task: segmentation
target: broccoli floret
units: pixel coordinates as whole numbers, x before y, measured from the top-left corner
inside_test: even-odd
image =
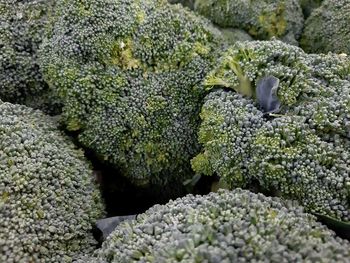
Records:
[[[220,1],[214,0],[196,0],[194,7],[197,12],[213,21],[215,23],[222,27],[231,27],[246,30],[254,39],[266,40],[273,37],[277,37],[289,43],[296,44],[300,36],[303,26],[304,21],[302,11],[298,0],[290,0],[292,1],[281,0],[277,1],[273,0],[254,1],[238,0],[239,1],[225,0]]]
[[[51,99],[47,85],[43,79],[38,63],[37,51],[44,35],[45,27],[49,20],[49,15],[52,11],[55,2],[50,0],[40,1],[30,1],[2,0],[0,3],[0,100],[29,105],[42,109],[51,114],[59,113],[60,104],[56,97]]]
[[[222,61],[206,80],[209,89],[216,87],[225,87],[229,90],[216,90],[207,96],[201,114],[202,122],[199,133],[199,139],[205,149],[192,160],[192,167],[198,174],[211,175],[216,174],[231,188],[238,187],[255,188],[257,185],[265,191],[285,198],[298,200],[308,211],[330,216],[345,221],[350,221],[350,163],[349,158],[350,142],[350,111],[349,107],[350,101],[350,63],[346,57],[332,54],[324,55],[307,55],[299,48],[277,41],[258,41],[254,42],[237,43],[223,56]],[[256,92],[260,88],[265,92]]]
[[[304,30],[300,41],[300,45],[306,52],[315,53],[328,53],[326,52],[345,53],[350,54],[350,32],[349,28],[350,20],[350,0],[324,0],[321,6],[313,11],[310,16],[305,22]]]
[[[77,4],[67,0],[60,4],[51,38],[42,45],[42,63],[46,79],[58,93],[64,102],[63,119],[68,129],[78,131],[80,143],[93,150],[104,161],[120,169],[122,173],[137,185],[164,184],[173,176],[180,181],[190,173],[190,160],[198,151],[197,132],[201,103],[205,92],[201,85],[201,81],[211,68],[220,49],[210,26],[206,26],[209,22],[201,19],[179,5],[171,5],[163,0],[151,1],[146,0],[136,1],[123,0],[113,1],[92,1],[84,0]]]
[[[225,180],[230,186],[241,187],[246,186],[248,180],[246,177],[249,158],[249,150],[256,132],[263,124],[263,114],[254,103],[251,99],[247,99],[233,92],[216,91],[211,93],[206,97],[206,101],[202,109],[201,116],[202,122],[199,133],[199,141],[204,145],[204,151],[192,159],[192,167],[198,173],[206,175],[212,175],[215,173]]]
[[[230,191],[224,190],[204,196],[198,196],[188,195],[170,202],[165,205],[156,205],[137,217],[134,221],[121,223],[103,244],[101,249],[96,252],[95,258],[90,262],[226,262],[347,262],[350,256],[350,243],[346,240],[342,240],[320,223],[316,222],[314,216],[304,213],[302,208],[290,202],[285,202],[277,198],[266,197],[261,194],[256,194],[240,189]]]
[[[57,125],[51,118],[29,108],[0,101],[0,243],[0,261],[9,263],[22,262],[71,262],[81,254],[86,254],[92,252],[96,245],[91,232],[92,224],[103,215],[103,204],[97,187],[93,180],[92,171],[82,152],[76,149],[72,142],[58,131]]]

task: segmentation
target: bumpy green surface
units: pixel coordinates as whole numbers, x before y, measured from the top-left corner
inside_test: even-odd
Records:
[[[258,184],[264,190],[289,199],[296,199],[309,211],[327,215],[345,221],[350,221],[350,163],[349,159],[350,141],[350,77],[350,63],[346,57],[334,55],[307,55],[299,48],[285,44],[279,41],[263,41],[236,43],[223,57],[222,61],[206,80],[209,90],[214,86],[225,87],[231,90],[217,90],[208,95],[201,113],[202,123],[199,134],[199,139],[205,149],[192,160],[193,169],[198,173],[209,175],[216,174],[231,187],[253,187]],[[274,76],[280,80],[277,95],[283,106],[275,113],[265,113],[257,102],[255,91],[258,80],[267,76]]]
[[[304,213],[301,207],[294,206],[290,203],[285,203],[277,198],[271,198],[239,189],[232,191],[221,191],[204,196],[195,196],[189,195],[170,202],[165,205],[157,205],[137,217],[135,221],[123,223],[111,234],[103,244],[101,249],[97,251],[96,258],[90,262],[221,262],[225,263],[234,262],[347,262],[350,256],[350,242],[335,237],[334,233],[316,221],[314,217]]]
[[[80,141],[108,163],[122,170],[123,174],[136,184],[147,185],[151,183],[164,185],[173,174],[182,182],[184,176],[189,174],[190,166],[189,160],[198,150],[196,134],[199,123],[198,115],[204,92],[200,85],[203,78],[211,68],[218,47],[210,30],[205,27],[207,23],[179,5],[171,5],[162,0],[152,1],[144,0],[131,2],[127,0],[110,1],[102,0],[94,1],[84,0],[74,4],[70,1],[63,1],[59,6],[57,14],[58,18],[54,27],[51,39],[43,45],[42,64],[46,78],[53,88],[57,90],[65,105],[63,117],[68,129],[78,131]]]
[[[92,224],[103,215],[103,206],[97,187],[93,181],[93,176],[90,166],[84,158],[83,153],[75,148],[70,140],[57,131],[57,125],[50,119],[40,112],[21,106],[0,102],[0,243],[0,262],[12,263],[25,262],[70,262],[81,254],[87,254],[93,250],[96,245],[91,233]]]
[[[38,63],[37,53],[44,34],[45,28],[47,24],[55,2],[50,0],[38,1],[28,1],[2,0],[0,3],[0,99],[11,102],[22,103],[46,110],[48,112],[53,114],[58,112],[59,104],[56,100],[51,100],[47,86],[43,79]]]
[[[301,47],[306,51],[312,53],[325,53],[329,52],[342,53],[346,53],[350,55],[350,32],[349,28],[350,20],[350,0],[325,0],[319,8],[315,9],[305,23],[305,26],[300,43]]]
[[[292,1],[281,0],[277,1],[273,0],[254,1],[240,0],[236,1],[228,0],[195,0],[194,10],[208,18],[220,26],[237,28],[245,30],[256,39],[269,39],[273,37],[277,37],[289,43],[295,44],[300,36],[304,21],[302,11],[298,0],[290,0]]]

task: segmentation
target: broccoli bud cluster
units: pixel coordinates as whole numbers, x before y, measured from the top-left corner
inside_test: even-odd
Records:
[[[170,202],[165,205],[156,205],[130,222],[123,222],[117,228],[107,239],[96,253],[91,262],[221,262],[227,263],[232,262],[347,262],[350,256],[350,243],[335,236],[334,233],[316,221],[313,215],[304,213],[302,208],[291,203],[240,189],[230,191],[224,190],[204,196],[198,196],[188,195]]]
[[[226,90],[216,90],[207,96],[201,114],[202,122],[199,133],[199,140],[204,146],[203,151],[192,160],[192,167],[199,174],[211,175],[216,174],[231,187],[240,187],[253,188],[257,185],[272,194],[299,201],[308,211],[325,215],[345,221],[350,221],[350,164],[349,159],[350,117],[349,106],[350,100],[349,61],[346,57],[333,54],[323,55],[308,55],[298,48],[278,41],[252,42],[237,43],[223,56],[222,61],[206,80],[209,89],[225,86]]]
[[[194,8],[199,14],[203,15],[222,27],[231,27],[246,30],[250,35],[256,39],[265,40],[273,37],[277,37],[291,44],[297,44],[297,41],[300,37],[304,21],[302,10],[300,6],[299,0],[290,0],[292,1],[281,0],[277,1],[273,0],[254,1],[238,0],[239,1],[225,0],[220,1],[212,0],[196,0],[194,4]]]
[[[45,28],[48,23],[50,15],[54,7],[54,1],[48,0],[44,0],[36,1],[32,0],[28,1],[2,0],[0,3],[0,99],[15,103],[20,103],[44,110],[51,114],[59,113],[60,105],[59,100],[51,97],[48,87],[43,79],[38,62],[38,50],[44,36]]]
[[[89,165],[81,151],[77,150],[71,141],[59,132],[56,124],[51,118],[29,108],[0,101],[0,243],[0,261],[9,263],[26,262],[71,262],[82,254],[87,254],[93,251],[96,244],[90,231],[94,222],[103,215],[103,206],[99,191],[93,180],[93,175]]]
[[[200,82],[211,68],[218,52],[217,34],[208,23],[179,5],[171,5],[164,0],[150,1],[146,0],[136,1],[123,0],[113,1],[100,0],[96,1],[84,0],[76,4],[69,1],[63,1],[58,7],[51,38],[43,44],[41,55],[41,63],[46,78],[64,102],[63,119],[68,129],[78,131],[80,142],[103,160],[121,170],[124,175],[137,185],[159,184],[165,185],[173,174],[180,181],[190,173],[190,160],[199,150],[196,134],[199,123],[198,114],[205,94]]]
[[[326,52],[345,53],[350,54],[350,33],[349,29],[350,17],[350,0],[324,0],[320,6],[312,12],[309,18],[305,21],[305,25],[300,44],[305,51],[312,53],[328,53]]]

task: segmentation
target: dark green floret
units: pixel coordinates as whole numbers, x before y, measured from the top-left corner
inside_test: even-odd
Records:
[[[350,221],[350,164],[349,160],[350,140],[350,63],[347,57],[333,54],[323,55],[308,55],[298,48],[278,41],[252,42],[237,43],[224,55],[220,64],[206,79],[208,89],[225,86],[226,90],[216,90],[207,96],[201,114],[202,122],[199,133],[199,140],[204,147],[203,151],[192,160],[192,167],[199,174],[211,175],[216,174],[231,188],[239,187],[256,188],[284,198],[297,200],[310,212],[326,215],[346,222]],[[263,81],[270,78],[278,80],[278,82],[266,82],[259,88],[265,88],[265,92],[257,93],[256,90]],[[274,87],[263,86],[269,84],[278,85]],[[266,111],[263,105],[267,105],[270,110]],[[269,89],[278,87],[275,91]]]
[[[46,25],[48,24],[50,15],[54,7],[54,1],[49,0],[39,1],[32,0],[28,1],[2,0],[0,3],[0,99],[14,103],[19,103],[42,109],[51,114],[59,113],[59,104],[58,100],[51,97],[48,87],[43,79],[38,62],[38,49],[44,35]]]
[[[292,44],[297,44],[297,40],[299,39],[303,26],[304,19],[300,5],[298,0],[293,0],[289,1],[285,0],[270,0],[254,1],[240,0],[236,1],[228,0],[196,0],[194,5],[195,11],[208,18],[221,27],[231,27],[246,30],[254,39],[267,40],[276,37]]]
[[[310,16],[305,22],[305,27],[301,38],[300,45],[304,50],[310,53],[326,53],[330,52],[339,53],[345,53],[350,55],[350,32],[349,28],[350,20],[350,0],[324,0],[321,6],[313,11]]]
[[[80,142],[109,164],[120,169],[124,175],[137,185],[159,184],[164,185],[173,177],[182,182],[190,172],[190,160],[199,150],[196,133],[199,123],[199,113],[204,93],[201,83],[204,77],[210,70],[220,49],[215,39],[217,33],[208,21],[198,18],[188,10],[178,5],[171,5],[163,0],[151,1],[146,0],[134,1],[125,0],[111,1],[101,0],[95,1],[83,0],[73,4],[71,1],[61,1],[58,7],[57,16],[51,38],[43,44],[41,60],[46,79],[64,102],[63,120],[68,130],[78,132]]]
[[[58,131],[57,125],[51,118],[29,108],[0,101],[0,239],[0,262],[12,263],[25,262],[36,262],[40,263],[57,262],[71,262],[82,254],[88,254],[93,251],[96,245],[91,232],[92,224],[103,215],[103,204],[97,187],[93,180],[92,171],[82,152],[76,149],[71,141]]]
[[[350,255],[350,246],[349,242],[336,237],[334,233],[316,221],[314,216],[304,213],[302,208],[275,198],[266,197],[261,194],[256,194],[239,189],[232,191],[221,191],[204,196],[198,196],[188,195],[170,202],[165,205],[156,205],[137,217],[134,221],[122,223],[106,240],[91,262],[128,262],[208,262],[213,263],[220,262],[224,263],[235,262],[348,262]]]

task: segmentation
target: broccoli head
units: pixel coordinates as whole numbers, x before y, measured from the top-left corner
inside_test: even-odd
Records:
[[[2,0],[0,4],[0,99],[11,102],[29,105],[39,108],[53,114],[59,113],[59,103],[56,97],[51,99],[47,84],[43,79],[38,63],[38,49],[44,35],[45,27],[49,20],[49,15],[52,11],[55,2],[50,0],[40,1],[28,1]]]
[[[196,0],[194,5],[195,11],[203,15],[222,27],[231,27],[246,30],[253,38],[263,40],[269,39],[273,37],[276,37],[293,44],[296,44],[300,36],[303,26],[304,21],[302,11],[298,0],[290,0],[292,1],[281,0],[277,1],[273,0],[254,1],[238,0],[239,1],[225,0],[220,1],[212,0]]]
[[[350,221],[350,164],[349,159],[350,141],[350,83],[349,79],[350,63],[346,57],[332,54],[324,55],[307,55],[299,48],[277,41],[259,41],[253,42],[236,43],[223,57],[222,61],[214,71],[209,74],[205,82],[209,89],[225,86],[226,90],[216,90],[207,96],[201,114],[202,122],[199,133],[199,140],[204,146],[203,151],[192,160],[192,167],[199,174],[211,175],[216,174],[231,188],[238,187],[257,188],[285,198],[298,200],[308,211],[333,217],[339,220]]]
[[[171,5],[163,0],[151,1],[145,0],[137,1],[121,0],[115,1],[97,0],[83,0],[77,4],[69,1],[62,1],[57,9],[57,18],[50,39],[42,45],[41,60],[46,79],[57,92],[64,103],[63,120],[68,130],[78,131],[81,143],[106,162],[121,170],[124,175],[137,185],[164,184],[173,176],[179,179],[188,175],[190,170],[190,160],[197,152],[199,148],[196,135],[199,122],[199,113],[204,93],[201,82],[214,63],[218,46],[217,35],[207,21],[199,18],[179,5]]]
[[[350,33],[349,29],[350,17],[350,0],[324,0],[321,6],[313,11],[310,16],[305,22],[304,30],[300,41],[300,45],[306,52],[315,53],[328,53],[326,52],[345,53],[350,54]]]
[[[273,198],[240,189],[230,191],[224,190],[204,196],[198,196],[188,195],[170,202],[165,205],[157,205],[151,208],[143,214],[139,215],[136,220],[121,223],[102,245],[102,248],[95,253],[95,258],[90,262],[214,262],[347,262],[350,256],[350,243],[335,236],[335,234],[319,223],[315,221],[314,216],[304,213],[302,208],[290,202],[285,202],[277,198]]]
[[[85,160],[82,152],[76,149],[72,142],[57,130],[57,126],[53,120],[39,112],[23,106],[0,102],[0,243],[0,261],[9,263],[22,262],[71,262],[81,254],[86,254],[94,250],[96,245],[91,232],[93,222],[103,215],[103,204],[97,187],[93,180],[93,176],[89,163]]]

